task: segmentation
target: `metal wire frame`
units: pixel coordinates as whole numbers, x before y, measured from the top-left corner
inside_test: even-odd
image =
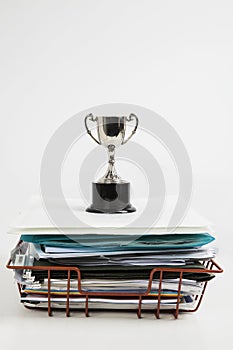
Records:
[[[173,313],[176,320],[180,311],[185,312],[193,312],[197,311],[202,301],[206,288],[208,282],[204,282],[202,292],[195,297],[196,305],[194,309],[187,310],[180,308],[180,302],[183,272],[192,273],[222,273],[223,269],[212,259],[202,262],[204,269],[197,269],[193,268],[187,269],[182,268],[158,267],[152,269],[149,277],[147,290],[143,293],[139,293],[107,292],[91,292],[82,290],[81,283],[81,272],[78,267],[66,266],[13,266],[10,258],[7,264],[7,269],[20,270],[24,269],[31,270],[47,271],[48,281],[48,315],[52,317],[51,298],[51,271],[67,271],[67,281],[66,304],[66,316],[70,317],[70,289],[71,271],[75,271],[77,274],[77,288],[80,296],[85,296],[85,316],[89,317],[89,309],[88,304],[90,296],[101,297],[138,297],[138,305],[137,314],[138,318],[141,318],[142,306],[142,299],[149,296],[151,297],[150,293],[152,288],[152,284],[155,272],[159,272],[159,285],[157,299],[157,306],[155,310],[156,319],[160,317],[160,312],[166,310],[161,310],[160,306],[161,306],[163,275],[164,272],[175,272],[179,273],[179,281],[175,309],[165,309]],[[18,282],[18,287],[20,295],[22,295],[21,286]]]

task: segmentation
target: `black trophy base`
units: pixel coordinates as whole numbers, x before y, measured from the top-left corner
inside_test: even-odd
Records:
[[[107,213],[111,214],[118,213],[131,213],[136,211],[136,208],[130,204],[130,183],[126,182],[127,183],[92,183],[92,202],[91,206],[86,209],[87,212],[96,213]]]

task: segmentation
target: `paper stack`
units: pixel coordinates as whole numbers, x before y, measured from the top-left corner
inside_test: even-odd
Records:
[[[139,317],[142,310],[152,309],[159,310],[156,314],[161,310],[175,310],[177,315],[178,309],[182,311],[194,310],[201,299],[207,282],[214,278],[214,274],[210,270],[210,263],[215,256],[216,250],[211,242],[215,239],[209,224],[191,209],[182,224],[175,228],[168,227],[164,217],[148,228],[131,225],[126,220],[133,222],[133,214],[117,214],[113,215],[85,213],[84,208],[80,202],[70,201],[70,205],[85,225],[81,224],[77,227],[70,226],[66,221],[60,228],[51,223],[49,217],[41,201],[37,198],[32,201],[26,211],[22,212],[17,221],[9,232],[19,234],[21,238],[16,248],[12,251],[10,267],[15,270],[15,278],[20,290],[20,300],[26,306],[32,308],[48,308],[50,314],[52,309],[59,308],[66,308],[68,316],[70,309],[86,309],[86,316],[89,309],[137,309]],[[169,217],[170,212],[169,205],[165,210],[165,217]],[[54,204],[58,213],[60,207]],[[170,206],[171,199],[167,202]]]

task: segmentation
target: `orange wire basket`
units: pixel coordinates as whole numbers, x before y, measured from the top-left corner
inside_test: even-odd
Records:
[[[51,288],[51,271],[57,271],[61,270],[67,272],[67,287],[65,295],[66,301],[66,316],[70,317],[70,300],[72,300],[72,296],[70,292],[71,272],[72,271],[76,272],[77,276],[77,283],[78,295],[85,298],[85,316],[89,317],[89,307],[88,303],[90,297],[95,297],[100,298],[104,297],[127,298],[129,297],[137,300],[137,314],[138,318],[141,318],[142,310],[142,301],[144,298],[153,297],[153,293],[151,293],[153,279],[155,273],[159,273],[159,285],[158,292],[156,296],[157,303],[154,311],[156,318],[160,318],[160,312],[164,312],[164,311],[173,313],[177,320],[179,312],[193,312],[197,311],[202,301],[207,285],[208,281],[203,282],[201,292],[194,296],[195,303],[193,308],[188,309],[184,309],[180,303],[181,292],[183,273],[208,273],[215,274],[222,273],[223,269],[212,259],[206,261],[202,261],[203,269],[192,268],[188,269],[186,268],[156,267],[151,270],[146,291],[142,293],[118,292],[93,292],[82,289],[82,276],[79,267],[65,266],[14,266],[10,258],[7,264],[7,269],[20,270],[34,270],[47,271],[48,285],[48,290],[47,294],[48,304],[47,310],[49,316],[52,316],[51,295],[52,295]],[[179,276],[179,280],[175,308],[167,309],[161,309],[161,300],[164,296],[162,294],[162,290],[163,276],[164,272],[176,272]],[[22,285],[18,283],[19,295],[22,296]]]

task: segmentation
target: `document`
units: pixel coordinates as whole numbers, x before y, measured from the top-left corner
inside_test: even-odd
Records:
[[[89,301],[89,308],[115,308],[138,309],[138,298],[132,297],[124,298],[124,294],[130,295],[150,293],[142,302],[144,308],[155,309],[158,301],[159,291],[161,297],[161,308],[176,308],[177,297],[179,297],[180,308],[187,309],[192,308],[197,297],[202,294],[204,283],[214,278],[214,274],[205,271],[203,261],[207,261],[215,257],[216,251],[213,245],[215,238],[209,224],[191,210],[182,224],[176,228],[169,227],[164,217],[149,228],[141,226],[129,226],[127,220],[138,214],[109,216],[104,214],[94,216],[84,212],[79,203],[71,203],[77,215],[81,215],[84,223],[91,218],[88,225],[81,224],[76,228],[66,222],[59,228],[53,226],[40,203],[36,200],[26,211],[21,214],[16,224],[11,227],[10,233],[21,233],[21,243],[11,252],[12,266],[20,266],[19,270],[15,268],[15,280],[21,285],[21,301],[25,306],[34,308],[47,307],[49,290],[52,307],[66,307],[68,291],[70,308],[85,308],[85,299],[79,292],[98,293],[119,293],[122,297],[111,297],[103,298],[90,296]],[[69,266],[79,269],[81,277],[81,291],[78,284],[78,275],[76,269],[70,270],[70,289],[67,289]],[[166,220],[171,213],[170,201],[165,211]],[[62,213],[62,208],[58,203],[54,203],[57,211]],[[164,268],[162,282],[160,283],[160,268]],[[149,279],[154,269],[153,280],[149,289]],[[50,269],[50,286],[48,286],[48,271],[46,267]],[[182,267],[183,272],[181,285],[179,271]],[[56,268],[63,266],[61,270]]]
[[[127,299],[121,298],[122,299],[106,298],[98,298],[90,297],[88,303],[89,309],[107,309],[138,310],[138,298]],[[48,308],[47,297],[39,296],[27,296],[25,297],[21,297],[21,302],[23,302],[25,306],[33,308]],[[177,304],[177,298],[163,299],[163,297],[160,301],[160,309],[175,309]],[[82,297],[70,299],[69,305],[71,309],[85,309],[85,303],[86,299]],[[142,310],[155,310],[158,303],[158,300],[154,298],[153,299],[143,298],[142,301]],[[180,306],[180,309],[187,310],[194,308],[194,299],[190,297],[181,297],[179,302]],[[57,308],[66,308],[66,298],[58,297],[51,297],[51,307],[56,309]]]
[[[137,211],[128,215],[117,214],[111,215],[106,214],[96,215],[91,215],[85,211],[86,206],[81,198],[69,199],[65,200],[70,209],[79,220],[75,224],[70,221],[70,217],[66,218],[64,209],[61,201],[54,199],[47,199],[53,210],[54,215],[59,217],[60,223],[58,227],[52,223],[48,214],[45,206],[40,196],[33,196],[14,221],[7,232],[14,234],[31,234],[35,235],[46,234],[58,234],[62,233],[70,235],[74,234],[78,235],[83,234],[121,234],[123,235],[128,234],[132,235],[139,234],[152,234],[154,233],[159,234],[174,233],[188,233],[203,232],[214,233],[211,222],[210,222],[197,213],[191,206],[179,227],[173,227],[169,226],[169,222],[175,207],[177,198],[174,196],[167,196],[161,216],[149,227],[142,223],[138,220],[144,209],[141,204],[146,201],[142,198],[135,198],[135,204]]]

